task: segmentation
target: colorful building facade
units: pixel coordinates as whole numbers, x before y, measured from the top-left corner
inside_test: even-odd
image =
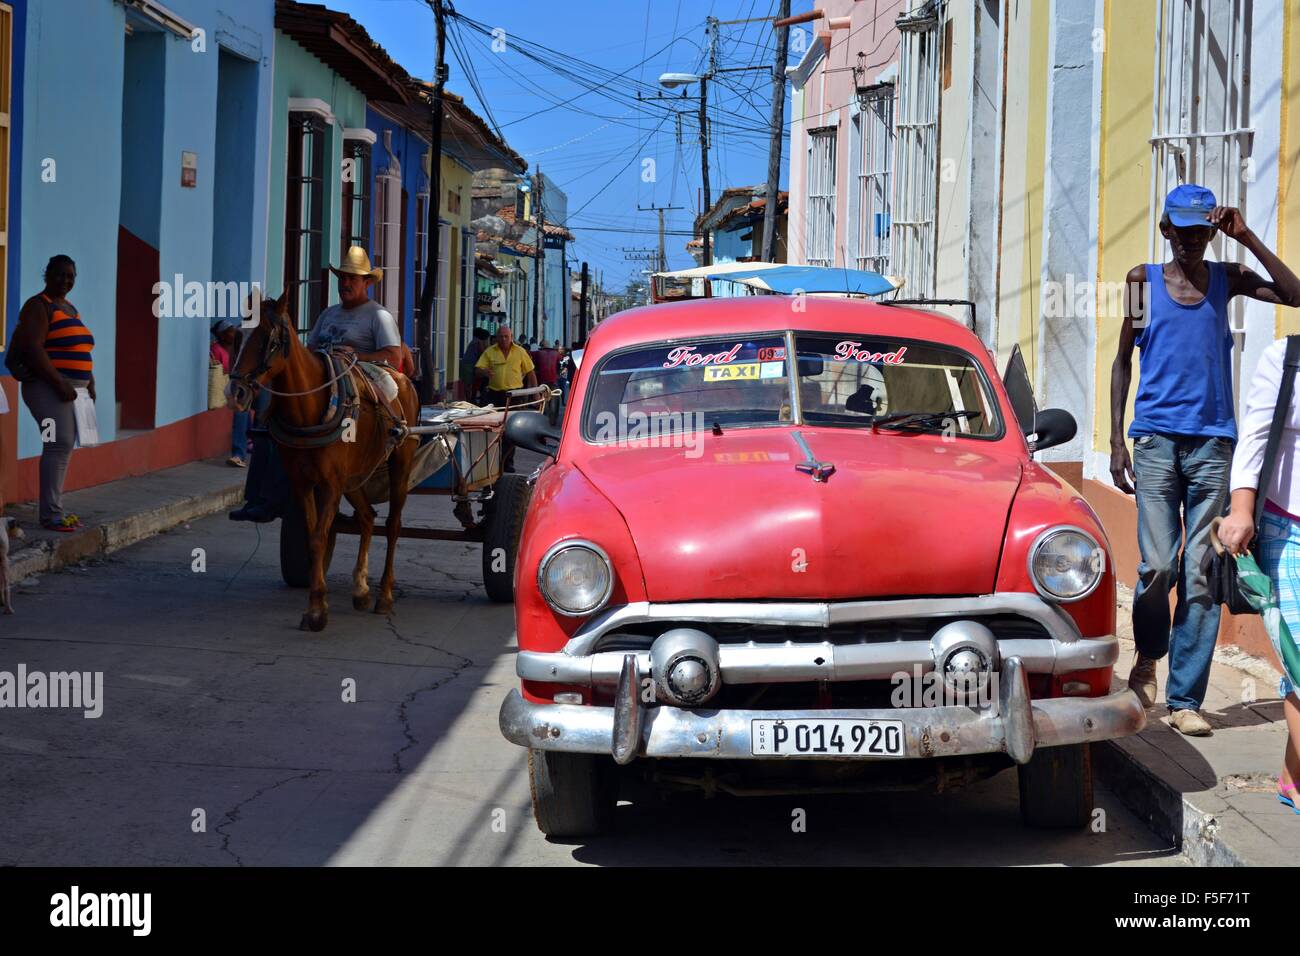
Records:
[[[44,265],[53,254],[69,254],[78,264],[78,281],[70,297],[95,337],[94,359],[100,444],[74,454],[65,486],[71,489],[217,454],[229,443],[229,411],[207,411],[209,315],[239,310],[239,293],[263,277],[269,183],[255,172],[267,156],[274,49],[273,7],[262,0],[232,0],[217,9],[199,0],[173,0],[170,6],[105,2],[78,3],[75,29],[68,29],[68,9],[61,4],[12,2],[0,6],[12,100],[6,131],[9,166],[4,341],[7,346],[23,302],[41,290]],[[36,424],[18,400],[16,382],[1,378],[13,412],[3,420],[3,476],[6,500],[34,498],[40,445]]]

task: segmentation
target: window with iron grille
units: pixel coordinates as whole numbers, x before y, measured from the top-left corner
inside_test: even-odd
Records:
[[[1252,131],[1249,125],[1249,3],[1245,0],[1157,0],[1157,50],[1153,104],[1152,169],[1150,212],[1150,262],[1163,261],[1168,248],[1158,229],[1166,193],[1180,183],[1195,183],[1208,187],[1221,205],[1245,207]],[[1216,259],[1239,258],[1242,246],[1217,233],[1211,244]]]
[[[325,294],[326,261],[323,252],[323,218],[325,195],[326,126],[323,117],[313,112],[290,111],[288,125],[284,275],[285,289],[291,291],[289,310],[299,332],[306,334],[321,311]]]
[[[904,289],[916,296],[933,296],[935,285],[935,228],[937,193],[937,131],[940,103],[940,36],[935,4],[927,3],[917,13],[898,18],[896,22],[900,35],[899,83],[894,127],[896,139],[895,150],[891,264],[893,273],[905,279]]]
[[[1181,183],[1195,183],[1211,189],[1220,205],[1238,207],[1247,215],[1247,185],[1253,178],[1250,159],[1253,131],[1249,117],[1250,29],[1250,0],[1158,0],[1156,7],[1156,46],[1153,111],[1151,196],[1149,202],[1149,262],[1161,262],[1168,258],[1168,246],[1159,229],[1166,193]],[[1216,230],[1207,252],[1207,260],[1244,262],[1245,249]],[[1229,320],[1240,347],[1244,342],[1245,298],[1239,296],[1229,302]],[[1234,351],[1234,373],[1241,382],[1241,347]]]
[[[345,174],[342,182],[341,233],[340,257],[345,256],[349,247],[358,246],[368,250],[371,244],[369,233],[370,217],[370,197],[368,191],[368,184],[370,180],[371,144],[361,139],[344,139]]]
[[[836,127],[828,127],[809,131],[807,178],[808,185],[805,257],[808,264],[820,266],[834,265],[835,227],[835,185]]]
[[[458,352],[463,352],[469,342],[474,324],[477,283],[474,250],[474,237],[469,231],[463,231],[461,237],[461,300],[459,330],[459,337],[456,346]]]
[[[400,296],[401,282],[401,242],[403,227],[403,213],[402,192],[400,179],[385,172],[375,178],[376,227],[375,232],[375,247],[371,265],[384,269],[374,297],[393,315],[400,320],[401,314]]]
[[[871,88],[859,96],[857,112],[853,115],[851,133],[851,160],[856,171],[856,188],[850,199],[851,240],[857,268],[887,274],[890,266],[891,180],[894,146],[893,112],[894,88],[893,83],[884,83]]]
[[[451,276],[450,265],[450,251],[451,231],[449,223],[439,222],[438,272],[435,293],[435,321],[432,338],[435,368],[435,391],[441,391],[446,385],[446,376],[449,320],[450,316],[449,285]]]
[[[415,231],[416,241],[414,253],[414,290],[415,304],[414,313],[418,321],[421,314],[420,305],[422,298],[428,260],[428,240],[427,225],[429,192],[423,191],[417,194]]]

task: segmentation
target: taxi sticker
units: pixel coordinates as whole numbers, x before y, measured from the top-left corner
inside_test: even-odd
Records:
[[[712,365],[704,368],[704,382],[710,382],[744,380],[758,380],[760,368],[759,363],[743,363],[735,365]]]
[[[761,363],[759,379],[779,378],[784,376],[785,372],[785,365],[784,361],[766,361]]]

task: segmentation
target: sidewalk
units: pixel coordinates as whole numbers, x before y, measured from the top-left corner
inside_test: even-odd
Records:
[[[1300,818],[1275,800],[1276,784],[1287,734],[1278,692],[1278,673],[1272,660],[1266,663],[1221,647],[1216,653],[1203,712],[1215,732],[1209,738],[1184,737],[1169,727],[1163,702],[1167,676],[1167,659],[1158,666],[1159,693],[1156,706],[1148,711],[1148,726],[1141,735],[1093,748],[1099,778],[1162,837],[1180,844],[1191,864],[1206,866],[1300,865]],[[1117,684],[1125,685],[1134,655],[1131,625],[1131,590],[1121,587],[1118,622],[1121,650],[1115,672]]]
[[[220,511],[231,510],[241,502],[246,471],[228,466],[223,459],[198,461],[146,475],[132,477],[64,494],[64,510],[79,515],[85,528],[75,533],[50,532],[40,528],[35,501],[6,506],[6,515],[16,518],[26,537],[12,542],[10,557],[14,584],[31,575],[53,571],[89,558],[98,557],[188,521]]]

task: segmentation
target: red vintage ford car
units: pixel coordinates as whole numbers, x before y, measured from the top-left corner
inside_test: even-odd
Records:
[[[651,784],[737,794],[913,787],[952,789],[1018,764],[1022,815],[1029,825],[1082,826],[1093,812],[1089,743],[1139,732],[1146,718],[1134,694],[1110,690],[1116,653],[1114,580],[1105,530],[1080,495],[1032,458],[1033,451],[1072,439],[1075,421],[1063,410],[1034,410],[1027,378],[1003,381],[977,335],[953,319],[931,310],[844,299],[761,296],[660,305],[624,312],[600,323],[581,358],[561,432],[533,412],[511,417],[508,436],[550,458],[538,471],[515,567],[519,687],[503,701],[499,725],[506,739],[528,749],[535,820],[547,835],[585,835],[608,826],[621,784],[634,775]]]

